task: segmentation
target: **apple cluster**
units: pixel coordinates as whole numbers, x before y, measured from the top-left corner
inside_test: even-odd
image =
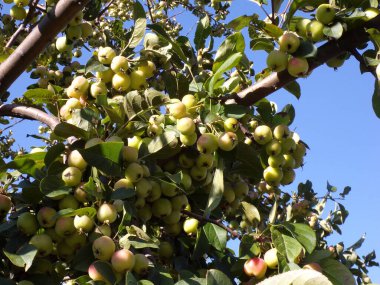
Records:
[[[277,269],[278,265],[277,249],[276,248],[272,248],[265,252],[265,253],[263,258],[257,257],[251,258],[247,260],[246,261],[243,268],[246,275],[250,277],[254,277],[257,279],[263,279],[268,269]]]

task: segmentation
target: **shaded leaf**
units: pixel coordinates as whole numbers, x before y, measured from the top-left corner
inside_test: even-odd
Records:
[[[194,39],[195,47],[198,51],[200,48],[204,48],[206,38],[210,35],[211,30],[210,21],[208,16],[206,13],[206,16],[199,21],[197,27]]]
[[[88,139],[89,135],[89,133],[83,129],[80,128],[71,124],[64,122],[62,122],[55,126],[54,130],[53,130],[56,135],[59,136],[63,138],[67,138],[73,136],[79,138],[81,138]]]
[[[354,278],[352,274],[347,267],[335,259],[329,258],[323,260],[319,263],[323,270],[323,272],[334,285],[355,285],[356,283]]]
[[[211,189],[208,200],[204,215],[205,216],[207,217],[219,204],[222,199],[224,190],[224,179],[223,172],[224,166],[223,159],[219,156],[217,167],[215,171],[214,176],[212,183]]]
[[[302,244],[307,251],[308,253],[312,253],[316,246],[317,240],[315,231],[309,226],[305,224],[297,223],[290,223],[286,222],[282,224],[292,235],[295,239]]]
[[[284,86],[284,89],[291,93],[293,95],[298,99],[300,98],[301,94],[301,89],[299,83],[295,81],[293,81]]]
[[[313,270],[309,270],[299,269],[300,270],[295,270],[276,275],[270,278],[268,278],[257,284],[260,285],[291,285],[289,284],[296,285],[332,285],[328,278],[321,273],[317,271]]]
[[[33,245],[27,244],[23,246],[15,253],[16,254],[10,253],[4,250],[4,253],[12,263],[13,264],[18,267],[22,267],[25,268],[25,272],[26,271],[31,267],[35,257],[37,254],[37,249]]]
[[[145,12],[143,7],[139,1],[135,1],[133,13],[135,22],[134,21],[134,26],[132,35],[128,43],[127,47],[131,48],[135,48],[141,41],[144,37],[145,32],[147,23]]]
[[[212,69],[215,73],[224,62],[226,60],[232,55],[238,53],[242,53],[243,55],[245,48],[245,43],[243,35],[239,32],[238,32],[231,35],[226,38],[218,49],[216,53],[214,63]]]
[[[231,285],[233,284],[226,274],[220,271],[215,269],[211,269],[207,271],[206,276],[206,284],[209,285],[221,285],[219,284],[227,285]]]
[[[243,211],[248,221],[252,224],[257,223],[255,222],[260,222],[261,219],[260,214],[257,208],[253,205],[245,201],[242,201],[241,204]]]
[[[211,223],[207,223],[204,227],[203,225],[203,231],[204,231],[210,245],[211,245],[216,249],[220,251],[224,251],[227,241],[227,234],[226,230],[216,225]]]

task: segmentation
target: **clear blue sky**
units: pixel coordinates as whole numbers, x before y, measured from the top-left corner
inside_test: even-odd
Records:
[[[379,221],[380,187],[377,180],[380,176],[379,167],[377,163],[380,156],[380,121],[372,111],[371,98],[375,79],[369,74],[360,75],[358,62],[353,58],[337,71],[324,66],[316,70],[306,79],[297,80],[301,84],[302,94],[300,101],[282,89],[267,98],[276,102],[280,108],[288,103],[292,103],[296,110],[296,119],[291,127],[297,131],[301,137],[311,148],[305,159],[305,165],[303,169],[298,169],[296,183],[288,187],[287,191],[295,190],[299,182],[303,182],[308,179],[313,182],[314,190],[321,195],[325,194],[327,180],[341,191],[346,186],[352,186],[352,191],[343,203],[350,213],[346,223],[342,227],[343,235],[334,234],[329,240],[332,245],[342,240],[347,247],[358,240],[363,233],[367,233],[367,239],[358,253],[361,257],[374,249],[380,254],[380,245],[379,241],[380,231]],[[31,129],[37,124],[29,123],[14,128],[18,145],[38,145],[38,141],[26,137],[26,133],[36,133],[37,129]],[[233,1],[231,19],[243,13],[248,15],[261,12],[257,5],[247,0]],[[12,96],[21,96],[30,81],[23,75],[10,89]],[[265,65],[264,53],[253,54],[246,49],[250,58],[254,60],[255,69],[259,72]],[[185,24],[185,34],[194,24],[194,18],[188,18],[182,13],[181,19]],[[380,268],[371,268],[370,273],[373,283],[380,282]],[[196,30],[192,28],[191,35]]]

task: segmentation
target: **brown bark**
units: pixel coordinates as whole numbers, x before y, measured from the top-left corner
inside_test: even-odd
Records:
[[[354,51],[356,48],[369,41],[369,36],[365,29],[372,28],[380,29],[380,15],[360,26],[347,32],[339,39],[329,41],[318,48],[317,57],[309,61],[309,71],[311,71],[327,62],[328,60],[343,54],[344,53]],[[292,77],[286,70],[278,73],[275,72],[262,80],[243,90],[236,94],[232,94],[227,98],[223,98],[223,101],[229,101],[229,103],[235,103],[250,106],[288,84],[289,83],[297,79],[298,78]]]
[[[9,57],[9,58],[0,65],[0,100],[7,90],[13,83],[45,48],[76,14],[82,10],[89,0],[60,0],[54,8],[52,8],[42,20],[31,32]]]

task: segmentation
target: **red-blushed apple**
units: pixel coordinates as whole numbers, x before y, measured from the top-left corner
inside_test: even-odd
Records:
[[[9,212],[12,206],[12,204],[11,200],[8,196],[1,194],[0,195],[0,220]]]
[[[91,231],[92,230],[94,226],[94,222],[93,219],[86,215],[80,216],[76,215],[74,218],[74,226],[78,231],[87,233]]]
[[[198,138],[197,143],[197,148],[200,153],[208,153],[210,154],[214,152],[218,147],[218,140],[216,136],[214,134],[210,133],[204,133]]]
[[[261,279],[264,277],[267,270],[267,265],[263,259],[255,257],[247,260],[244,265],[244,271],[247,276],[252,277],[256,277],[257,279]]]
[[[66,237],[74,233],[76,230],[74,226],[73,218],[71,217],[61,217],[59,218],[58,218],[55,224],[55,230],[59,237]]]
[[[180,133],[184,135],[190,135],[195,132],[195,124],[193,120],[189,117],[183,117],[177,121],[177,128]]]
[[[55,214],[56,216],[56,211],[54,208],[48,207],[43,207],[38,211],[37,215],[37,219],[40,225],[45,228],[50,228],[54,226],[56,221]]]
[[[266,62],[268,67],[272,70],[276,72],[278,72],[282,71],[286,69],[288,64],[288,56],[285,52],[277,50],[273,50],[268,54]]]
[[[112,71],[116,73],[120,72],[124,72],[128,70],[129,66],[129,62],[127,58],[123,56],[115,56],[112,60],[110,67],[112,70]]]
[[[304,58],[300,58],[294,57],[289,60],[289,61],[287,69],[289,74],[294,77],[299,77],[306,76],[309,69],[309,65],[307,60]]]
[[[218,144],[219,148],[225,151],[230,151],[234,149],[237,145],[238,144],[238,140],[237,135],[233,132],[226,132],[221,135],[218,140]]]
[[[133,253],[130,250],[126,249],[121,249],[119,250],[114,252],[111,258],[111,262],[113,269],[117,272],[123,272],[132,270],[135,264],[135,257]]]
[[[94,281],[103,281],[107,283],[108,285],[108,283],[104,277],[102,275],[96,268],[95,263],[96,265],[96,261],[90,265],[88,269],[88,274],[90,278]]]

